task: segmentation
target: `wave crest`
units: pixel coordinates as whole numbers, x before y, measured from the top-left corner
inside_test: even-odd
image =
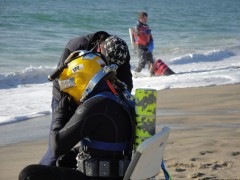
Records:
[[[232,56],[234,56],[236,55],[232,52],[228,50],[220,50],[216,51],[213,51],[206,53],[203,54],[199,53],[192,54],[188,54],[182,57],[178,57],[170,60],[169,62],[172,64],[176,64],[177,65],[193,63],[206,62],[219,61]]]
[[[11,88],[16,87],[20,85],[29,84],[39,84],[48,82],[48,75],[53,71],[54,67],[45,67],[47,66],[33,67],[31,66],[27,68],[26,69],[8,74],[0,74],[0,88]]]

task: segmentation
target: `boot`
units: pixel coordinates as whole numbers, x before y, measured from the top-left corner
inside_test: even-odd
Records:
[[[138,66],[134,71],[137,72],[141,72],[142,68]]]
[[[151,63],[149,68],[150,72],[150,77],[154,76],[155,74],[154,67],[153,63]]]

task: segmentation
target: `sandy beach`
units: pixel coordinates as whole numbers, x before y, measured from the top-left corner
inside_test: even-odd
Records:
[[[161,116],[157,119],[159,123],[174,125],[180,129],[171,130],[171,131],[168,143],[165,150],[165,164],[173,179],[240,179],[240,95],[240,85],[215,86],[211,87],[163,90],[158,92],[158,109],[174,110],[179,114],[166,116]]]
[[[172,178],[173,179],[240,179],[240,89],[240,84],[235,85],[217,86],[207,87],[159,90],[158,95],[157,109],[166,113],[161,114],[157,111],[157,123],[161,126],[169,126],[171,130],[167,146],[166,146],[164,158],[166,167]],[[38,163],[47,148],[47,138],[40,140],[7,145],[0,147],[0,180],[16,180],[20,171],[26,165]],[[158,179],[163,179],[163,174],[159,174]],[[5,128],[2,125],[0,128]]]

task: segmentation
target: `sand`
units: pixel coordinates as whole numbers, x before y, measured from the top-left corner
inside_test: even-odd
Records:
[[[164,157],[167,168],[173,179],[240,179],[240,84],[236,85],[219,86],[200,88],[179,89],[165,90],[159,91],[158,96],[158,109],[170,109],[179,113],[176,115],[160,116],[157,120],[163,124],[168,124],[180,129],[174,129],[171,131],[168,143],[166,147]]]
[[[157,123],[163,126],[169,126],[171,130],[164,156],[165,166],[173,179],[240,179],[240,84],[234,85],[218,86],[206,87],[162,90],[158,91],[158,99],[157,108],[158,110]],[[17,179],[20,170],[29,164],[38,163],[45,151],[47,146],[47,139],[36,141],[13,144],[0,147],[0,180],[12,180]],[[163,179],[162,172],[156,179]],[[163,109],[165,113],[159,115],[159,109],[162,113]]]

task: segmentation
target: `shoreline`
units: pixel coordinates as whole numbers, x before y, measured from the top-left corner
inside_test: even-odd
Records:
[[[240,124],[240,84],[230,85],[206,87],[189,88],[179,89],[167,89],[158,91],[157,109],[161,109],[156,121],[159,129],[164,126],[170,126],[171,130],[167,145],[164,154],[165,166],[173,179],[240,179]],[[30,164],[37,164],[46,150],[47,146],[47,135],[37,140],[0,146],[0,179],[9,180],[17,179],[19,173],[21,169]],[[48,117],[45,124],[42,128],[45,128],[44,132],[48,131],[50,120]],[[157,179],[164,179],[162,172]],[[161,114],[161,111],[167,111],[172,113]],[[222,126],[222,124],[228,125],[230,126]]]
[[[1,136],[0,143],[0,147],[8,145],[15,144],[23,142],[43,140],[48,138],[49,130],[51,119],[51,115],[45,115],[47,116],[42,116],[33,118],[18,122],[14,123],[5,124],[0,126],[0,138]],[[14,133],[12,132],[14,129]]]

